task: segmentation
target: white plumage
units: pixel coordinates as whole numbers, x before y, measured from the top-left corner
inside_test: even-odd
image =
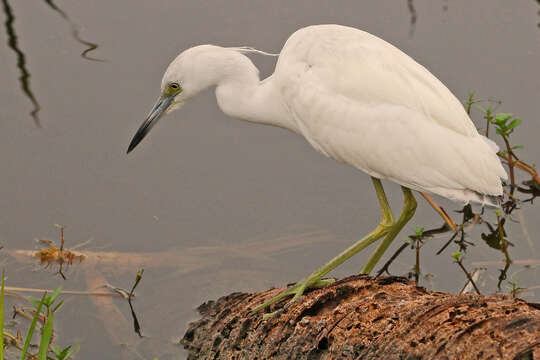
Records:
[[[480,135],[459,101],[435,76],[403,52],[381,39],[357,29],[334,25],[321,25],[301,29],[290,37],[282,50],[273,78],[289,111],[302,135],[320,152],[339,161],[350,164],[377,178],[388,179],[415,190],[434,193],[454,200],[484,202],[482,195],[502,196],[501,178],[506,179],[506,174],[496,154],[497,148],[489,145],[486,138]]]
[[[480,135],[459,101],[435,76],[396,47],[364,31],[339,25],[320,25],[302,28],[290,36],[280,53],[274,74],[260,82],[257,67],[243,54],[263,52],[245,47],[228,48],[211,45],[202,45],[185,50],[169,66],[162,80],[160,98],[134,137],[129,147],[128,153],[141,141],[162,115],[178,108],[186,101],[208,87],[215,87],[218,105],[228,115],[244,120],[287,128],[305,137],[314,148],[326,156],[351,165],[371,175],[382,212],[382,220],[375,229],[306,278],[274,298],[254,309],[258,311],[292,293],[297,300],[308,287],[326,284],[322,277],[355,254],[379,239],[385,237],[360,272],[369,274],[392,241],[412,217],[416,208],[416,201],[410,189],[438,194],[453,200],[497,205],[497,198],[503,194],[501,179],[506,179],[507,175],[498,158],[496,144]],[[395,219],[379,179],[387,179],[402,185],[404,204],[400,217]]]
[[[196,46],[181,53],[169,66],[162,80],[162,92],[170,83],[178,82],[183,90],[171,100],[173,104],[165,110],[169,112],[181,106],[183,102],[210,86],[216,86],[217,103],[225,113],[245,120],[284,127],[304,136],[314,148],[326,156],[351,165],[377,178],[390,180],[414,190],[438,194],[453,200],[494,204],[492,198],[502,195],[501,179],[506,179],[507,175],[496,154],[497,149],[492,142],[480,135],[459,101],[440,81],[421,65],[392,45],[377,37],[358,29],[337,25],[318,25],[300,29],[290,36],[280,53],[274,74],[261,82],[256,67],[243,53],[261,52],[247,47],[227,48],[210,45]],[[143,137],[159,116],[145,126]]]

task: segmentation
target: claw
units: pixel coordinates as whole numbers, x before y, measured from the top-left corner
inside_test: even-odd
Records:
[[[262,315],[262,319],[264,320],[268,320],[268,319],[272,318],[278,314],[278,311],[276,311],[269,313],[265,313]]]

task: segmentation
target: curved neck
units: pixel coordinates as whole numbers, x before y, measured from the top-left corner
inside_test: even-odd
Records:
[[[235,66],[227,69],[227,74],[222,77],[217,83],[216,90],[216,96],[219,107],[226,114],[235,118],[247,121],[286,128],[295,132],[298,132],[295,124],[288,114],[282,100],[281,95],[274,81],[273,75],[260,82],[258,75],[258,71],[251,61],[244,55],[236,53],[243,58],[242,61],[235,62]]]

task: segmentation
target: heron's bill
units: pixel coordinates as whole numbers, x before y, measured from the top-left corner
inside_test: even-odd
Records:
[[[170,106],[175,96],[162,96],[156,103],[150,112],[146,120],[142,124],[139,128],[129,145],[127,152],[129,154],[143,139],[150,131],[151,129],[166,112]]]

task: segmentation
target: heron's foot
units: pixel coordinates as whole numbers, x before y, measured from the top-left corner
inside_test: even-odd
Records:
[[[326,286],[334,282],[334,279],[312,279],[308,278],[304,280],[299,282],[285,290],[273,298],[258,306],[251,311],[254,313],[267,308],[271,305],[278,302],[284,298],[290,295],[294,295],[292,299],[285,305],[285,309],[291,305],[301,298],[304,293],[306,289],[313,288],[321,288]],[[274,316],[278,312],[269,313],[263,314],[263,320]]]

